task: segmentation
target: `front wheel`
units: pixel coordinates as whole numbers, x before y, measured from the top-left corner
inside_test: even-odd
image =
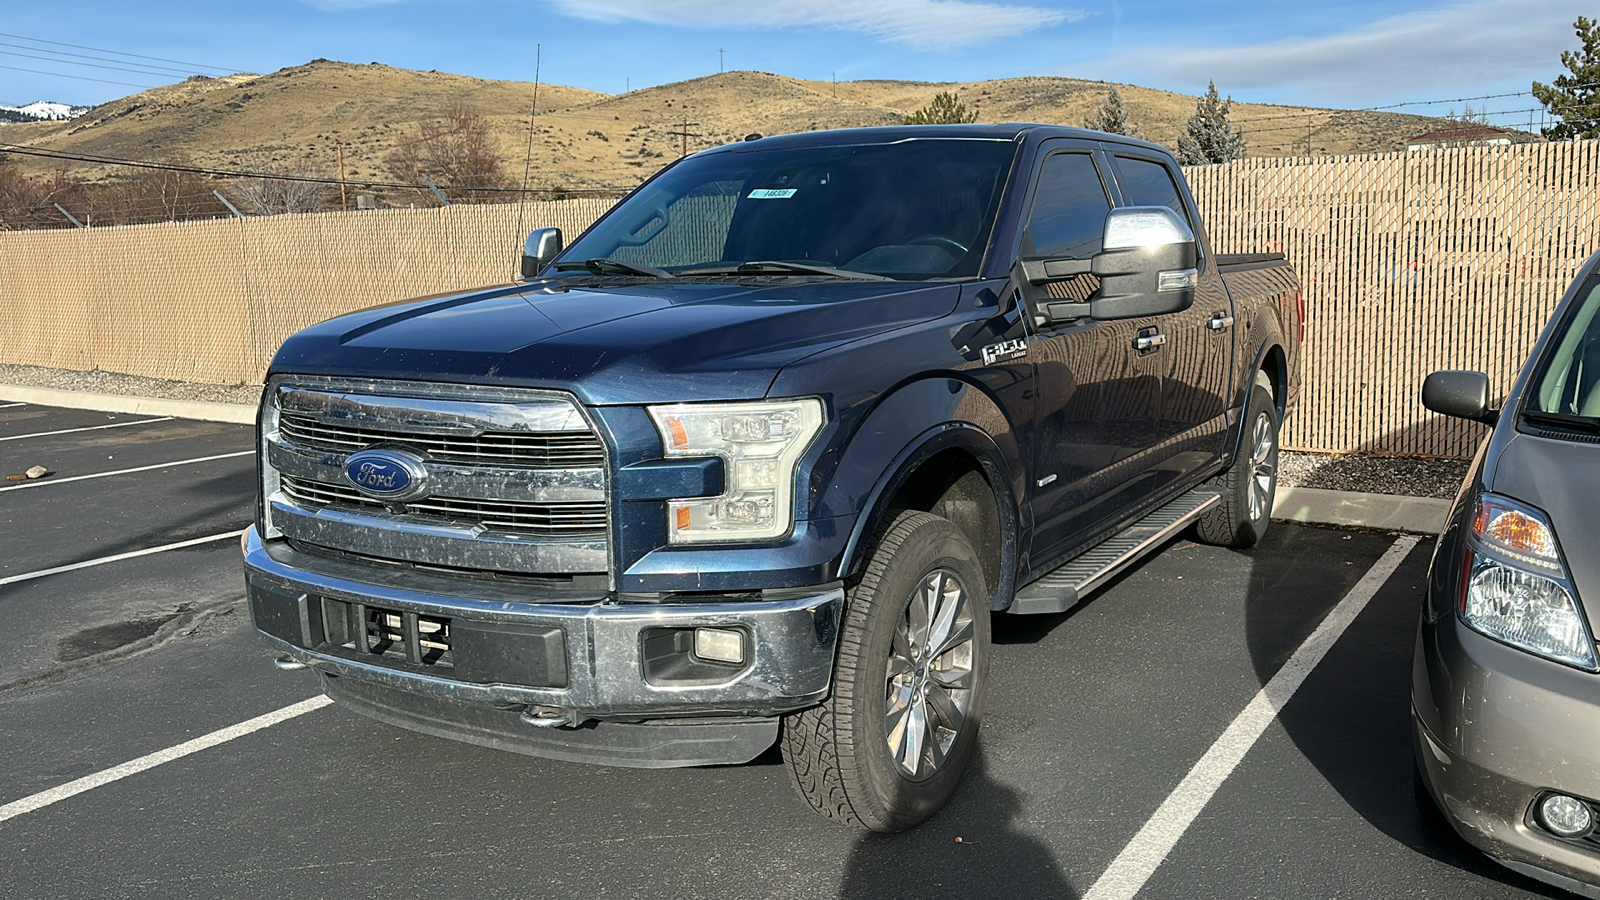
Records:
[[[951,798],[974,748],[984,705],[990,633],[990,616],[982,568],[968,538],[950,522],[927,512],[901,512],[878,538],[861,581],[849,593],[829,700],[821,706],[787,716],[783,728],[783,757],[793,785],[802,798],[824,816],[882,832],[899,832],[927,820]]]
[[[1204,543],[1248,549],[1258,543],[1267,531],[1275,495],[1278,461],[1279,421],[1270,379],[1262,372],[1257,374],[1243,421],[1244,434],[1239,453],[1228,470],[1211,483],[1222,492],[1222,502],[1201,516],[1196,525],[1196,534]]]

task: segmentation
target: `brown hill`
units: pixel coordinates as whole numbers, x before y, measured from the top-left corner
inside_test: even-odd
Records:
[[[448,74],[318,60],[267,75],[244,74],[187,81],[104,104],[79,119],[63,122],[0,125],[0,142],[62,152],[141,160],[178,160],[230,170],[255,168],[264,162],[305,163],[312,173],[336,177],[338,147],[343,149],[345,174],[352,182],[393,180],[384,158],[400,143],[416,137],[423,121],[439,116],[457,102],[474,107],[490,125],[492,146],[514,178],[520,180],[535,89],[533,83],[484,80]],[[949,83],[887,81],[817,82],[743,70],[614,95],[549,84],[539,85],[530,181],[532,186],[590,190],[628,188],[687,148],[690,152],[755,133],[769,134],[829,128],[895,124],[943,91],[955,92],[986,121],[1031,121],[1080,125],[1107,95],[1108,83],[1052,77]],[[1251,156],[1279,156],[1400,150],[1406,137],[1437,127],[1439,120],[1410,115],[1236,103],[1231,120],[1245,130]],[[1116,85],[1143,136],[1173,147],[1195,105],[1195,97],[1129,85]],[[93,178],[115,177],[115,170],[70,163],[75,174]],[[386,203],[416,201],[409,192],[388,191]],[[26,164],[34,172],[58,163],[34,160]]]

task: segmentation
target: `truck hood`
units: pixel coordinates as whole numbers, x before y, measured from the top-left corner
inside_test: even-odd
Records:
[[[761,284],[684,281],[566,289],[551,281],[429,297],[367,309],[317,324],[289,338],[276,355],[270,372],[541,387],[569,390],[589,405],[752,399],[764,396],[781,367],[836,345],[951,314],[959,300],[960,286],[854,281],[783,281]]]

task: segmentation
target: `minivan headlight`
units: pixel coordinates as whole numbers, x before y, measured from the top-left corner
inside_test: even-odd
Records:
[[[786,536],[794,526],[794,495],[797,465],[825,422],[820,398],[797,399],[726,404],[692,404],[652,407],[648,409],[660,434],[666,457],[721,457],[724,462],[724,492],[717,497],[668,500],[668,531],[671,544],[770,540]]]
[[[1461,616],[1469,626],[1490,637],[1529,652],[1590,671],[1597,671],[1594,643],[1547,517],[1540,511],[1487,492],[1479,497],[1472,525],[1469,560],[1461,604]]]

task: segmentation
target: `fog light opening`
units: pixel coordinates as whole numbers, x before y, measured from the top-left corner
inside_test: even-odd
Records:
[[[1555,835],[1570,839],[1582,838],[1592,832],[1594,825],[1594,816],[1588,804],[1576,798],[1561,794],[1548,794],[1537,804],[1537,816],[1540,824]]]
[[[702,627],[695,630],[694,639],[694,654],[701,659],[739,665],[745,661],[745,639],[743,631]]]

